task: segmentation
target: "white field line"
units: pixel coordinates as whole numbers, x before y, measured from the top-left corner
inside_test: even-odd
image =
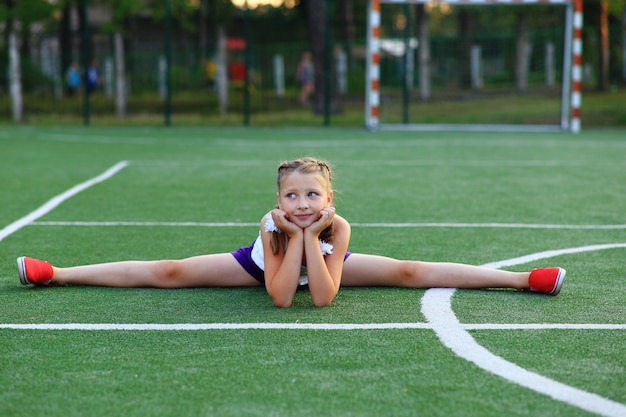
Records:
[[[452,299],[455,289],[428,289],[422,300],[422,312],[443,344],[449,348],[457,355],[471,362],[488,372],[552,398],[600,415],[610,417],[626,417],[626,405],[567,385],[527,370],[492,353],[478,343],[458,320],[452,309]],[[626,248],[626,243],[615,244],[598,245],[543,252],[488,264],[483,266],[494,268],[498,268],[520,264],[535,260],[549,258],[560,255],[614,248]]]
[[[73,136],[69,134],[42,134],[37,138],[40,140],[71,143],[89,143],[112,144],[139,145],[151,145],[161,143],[163,142],[156,138],[119,137],[101,136],[88,136],[82,135]]]
[[[513,323],[479,323],[477,324],[459,324],[466,330],[543,330],[547,329],[552,330],[626,330],[626,324],[600,324],[584,323],[580,324],[576,323],[519,323],[521,324]]]
[[[617,230],[626,229],[626,224],[600,225],[545,224],[502,223],[350,223],[354,227],[389,228],[507,228],[530,229],[559,229],[592,230]],[[32,222],[31,225],[40,226],[61,226],[94,227],[128,226],[139,227],[258,227],[260,223],[248,222],[144,222],[122,221],[102,221],[98,222],[88,221],[43,221],[39,222]]]
[[[400,160],[394,160],[387,159],[383,160],[336,161],[333,161],[339,165],[344,166],[373,167],[387,166],[398,167],[432,166],[437,167],[464,167],[468,166],[481,168],[486,167],[552,167],[575,166],[586,166],[593,165],[594,162],[583,160],[502,160],[504,159],[492,160],[483,159],[477,160],[447,160],[422,159]],[[203,165],[234,167],[256,167],[265,168],[269,165],[273,165],[276,161],[268,160],[209,160],[203,159],[179,161],[165,160],[144,160],[133,161],[133,165],[138,165],[150,167],[159,166],[190,166],[190,164]],[[122,141],[120,143],[130,144],[130,142]]]
[[[108,179],[128,165],[128,161],[121,161],[99,175],[82,183],[78,184],[64,192],[54,197],[44,204],[32,212],[10,224],[0,230],[0,241],[27,225],[48,213],[66,200],[92,186]]]
[[[262,329],[275,330],[375,330],[422,329],[431,330],[435,327],[430,323],[295,323],[258,323],[173,323],[169,324],[161,323],[54,323],[20,324],[0,323],[0,329],[25,330],[69,330],[92,331],[195,331],[218,330],[258,330]],[[548,329],[561,330],[626,330],[626,324],[572,324],[542,323],[516,324],[480,323],[478,324],[459,324],[464,330],[544,330]]]
[[[581,253],[608,249],[621,248],[626,248],[626,243],[612,243],[610,244],[602,244],[571,248],[545,251],[506,260],[485,264],[484,267],[499,269],[499,268],[513,266],[533,262],[542,259],[552,258],[557,256]]]
[[[120,226],[143,227],[259,227],[259,222],[255,223],[237,222],[144,222],[122,221],[102,221],[98,222],[88,221],[45,221],[41,222],[34,222],[30,225],[37,226],[66,226],[89,227],[113,227]]]

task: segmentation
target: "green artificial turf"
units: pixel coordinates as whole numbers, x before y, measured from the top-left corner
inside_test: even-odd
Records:
[[[276,309],[263,288],[158,290],[81,287],[34,288],[19,285],[14,259],[26,254],[63,266],[129,259],[171,259],[232,250],[250,243],[259,233],[254,225],[275,202],[275,173],[278,162],[307,154],[325,158],[334,165],[335,204],[339,213],[353,223],[350,250],[416,260],[462,262],[480,265],[551,250],[626,242],[626,131],[584,131],[578,135],[537,133],[381,132],[336,128],[191,128],[3,127],[0,137],[0,231],[32,212],[54,197],[126,160],[129,165],[112,177],[69,198],[43,216],[0,239],[0,399],[0,416],[414,416],[587,416],[593,414],[497,377],[454,355],[427,326],[420,304],[426,290],[383,288],[342,288],[330,307],[314,308],[307,292],[297,293],[292,309]],[[456,290],[451,308],[463,324],[626,324],[624,247],[562,255],[505,268],[515,271],[558,264],[569,271],[560,296],[552,297],[509,290]],[[626,405],[625,329],[545,329],[469,330],[488,351],[541,375]],[[341,324],[424,323],[424,328],[329,330],[301,329],[125,330],[55,330],[6,328],[10,324],[65,324],[69,323],[184,324],[223,323]],[[101,222],[138,222],[105,226]],[[89,226],[66,222],[97,222]],[[210,223],[233,223],[218,228]]]

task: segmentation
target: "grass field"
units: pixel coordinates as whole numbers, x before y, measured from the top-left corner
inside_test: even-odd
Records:
[[[560,416],[626,416],[626,130],[584,131],[580,134],[386,132],[372,133],[356,128],[156,128],[10,127],[0,129],[0,416]],[[63,266],[127,259],[180,258],[200,254],[229,251],[250,243],[258,233],[254,225],[275,202],[275,168],[280,161],[311,154],[331,161],[335,168],[336,207],[354,225],[350,250],[410,259],[463,262],[519,270],[559,264],[569,272],[558,298],[509,290],[413,290],[386,288],[343,288],[329,308],[313,308],[307,292],[298,292],[292,309],[276,309],[262,288],[161,290],[78,287],[32,288],[19,285],[14,258],[27,254]]]

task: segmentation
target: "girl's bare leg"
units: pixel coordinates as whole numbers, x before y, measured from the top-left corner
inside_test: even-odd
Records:
[[[344,265],[341,286],[390,286],[414,288],[505,288],[528,289],[529,272],[513,272],[456,263],[439,263],[415,261],[403,261],[381,256],[359,254],[357,253],[349,256]]]
[[[52,284],[61,285],[83,285],[121,287],[144,287],[167,288],[204,287],[253,286],[257,286],[261,284],[247,273],[230,253],[217,254],[198,256],[180,260],[138,261],[127,261],[63,268],[53,267],[54,272]]]

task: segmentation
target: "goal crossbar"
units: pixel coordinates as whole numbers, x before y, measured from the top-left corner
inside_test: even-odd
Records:
[[[582,98],[581,89],[582,67],[582,0],[449,0],[436,2],[452,5],[475,6],[506,5],[529,5],[535,4],[565,6],[565,23],[563,69],[563,77],[561,89],[561,109],[560,124],[554,125],[451,124],[433,124],[417,123],[391,124],[381,123],[379,116],[380,96],[380,48],[381,4],[412,4],[429,3],[429,0],[368,0],[366,75],[365,125],[368,130],[423,130],[436,131],[440,130],[475,131],[566,131],[576,133],[580,131],[580,110]]]

